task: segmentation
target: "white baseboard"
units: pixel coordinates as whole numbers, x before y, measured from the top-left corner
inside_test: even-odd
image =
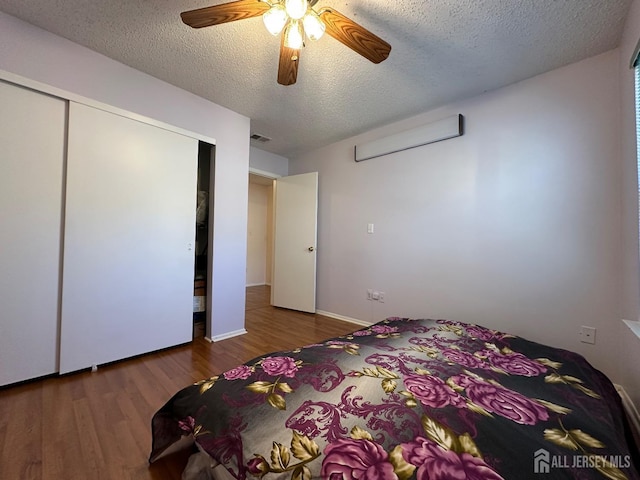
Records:
[[[220,341],[238,336],[243,335],[247,333],[247,332],[245,328],[234,331],[225,333],[220,335],[212,336],[210,340],[208,341],[215,342]]]
[[[369,326],[373,324],[373,323],[341,315],[321,310],[316,310],[316,314],[352,323],[362,326]]]
[[[618,384],[613,384],[621,399],[623,407],[633,431],[634,436],[636,439],[640,439],[640,415],[635,405],[627,393],[623,386]]]

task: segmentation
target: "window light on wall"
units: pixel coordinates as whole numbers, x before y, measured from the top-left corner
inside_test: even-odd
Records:
[[[630,67],[634,70],[635,86],[635,108],[636,130],[636,159],[637,169],[638,191],[639,213],[639,226],[640,224],[640,40],[634,51],[631,61]]]
[[[635,109],[636,131],[636,163],[637,169],[638,203],[639,227],[640,225],[640,40],[635,49],[631,59],[630,66],[634,71],[635,87]],[[640,337],[640,321],[636,320],[623,320],[626,325],[634,332],[636,336]],[[638,247],[640,250],[640,243]]]

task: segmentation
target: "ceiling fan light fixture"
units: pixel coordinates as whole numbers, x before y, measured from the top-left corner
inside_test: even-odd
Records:
[[[302,18],[306,13],[308,8],[308,4],[307,0],[285,0],[285,8],[288,15],[294,20],[298,20]]]
[[[309,9],[303,18],[302,23],[303,21],[304,31],[311,40],[315,41],[321,38],[325,32],[326,27],[318,15],[313,9]]]
[[[280,34],[286,23],[288,19],[287,13],[283,5],[279,4],[274,4],[270,9],[263,14],[263,21],[267,29],[272,35],[276,36]]]
[[[288,24],[285,29],[284,36],[284,42],[285,46],[289,48],[298,50],[303,47],[303,35],[302,24],[297,20],[291,20]]]
[[[319,0],[233,0],[222,3],[179,13],[183,23],[195,29],[262,16],[266,27],[275,37],[279,35],[280,50],[277,83],[284,86],[296,84],[300,53],[305,44],[305,36],[311,40],[317,40],[325,33],[368,60],[377,64],[389,57],[391,45],[354,21],[332,8],[326,7],[320,9],[318,14],[314,9]]]

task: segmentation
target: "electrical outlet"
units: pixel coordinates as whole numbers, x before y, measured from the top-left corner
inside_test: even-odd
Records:
[[[372,298],[373,300],[378,301],[379,301],[380,292],[376,291],[373,291]]]
[[[378,300],[380,303],[384,303],[385,299],[385,292],[379,292],[378,296]]]
[[[580,333],[580,341],[583,343],[594,344],[596,343],[595,339],[596,335],[596,328],[592,327],[585,326],[581,326]]]

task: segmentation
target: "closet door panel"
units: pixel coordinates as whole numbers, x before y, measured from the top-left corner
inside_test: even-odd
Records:
[[[66,101],[0,81],[0,362],[0,386],[57,372],[61,222],[66,113]]]
[[[192,303],[198,140],[84,105],[70,103],[69,134],[62,305],[60,372],[64,373],[141,354],[190,341],[192,337]]]

